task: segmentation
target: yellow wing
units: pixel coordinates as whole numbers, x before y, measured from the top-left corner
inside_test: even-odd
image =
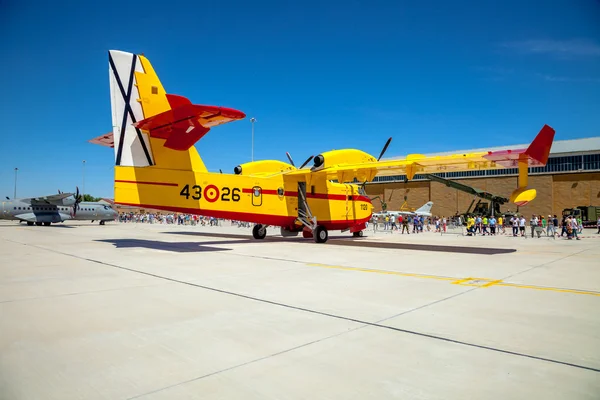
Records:
[[[285,173],[291,175],[312,173],[319,174],[327,174],[327,179],[336,179],[340,182],[350,182],[356,179],[361,182],[373,180],[374,176],[406,175],[409,180],[413,178],[415,174],[508,168],[518,168],[520,163],[526,162],[527,166],[542,166],[546,164],[555,133],[554,129],[545,125],[528,148],[498,151],[479,152],[438,156],[427,156],[419,154],[413,154],[401,159],[379,161],[369,154],[356,149],[336,150],[323,153],[314,158],[314,166],[310,169],[295,170]]]

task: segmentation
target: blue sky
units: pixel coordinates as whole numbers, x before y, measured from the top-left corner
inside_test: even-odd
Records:
[[[388,137],[394,138],[386,156],[466,149],[528,142],[546,122],[557,130],[556,139],[599,136],[600,127],[600,0],[551,1],[413,1],[193,2],[171,1],[154,5],[147,1],[101,2],[62,1],[57,2],[4,0],[0,2],[0,62],[2,133],[0,160],[0,196],[13,196],[15,166],[19,169],[17,196],[26,197],[71,190],[82,185],[82,162],[85,158],[85,192],[98,196],[113,197],[113,150],[89,144],[87,140],[111,130],[107,50],[114,49],[146,54],[168,92],[188,97],[193,103],[219,105],[241,109],[247,119],[214,128],[196,145],[209,170],[232,171],[237,164],[251,161],[251,117],[255,117],[255,159],[285,159],[285,151],[291,152],[297,164],[312,154],[336,148],[358,148],[377,155]]]

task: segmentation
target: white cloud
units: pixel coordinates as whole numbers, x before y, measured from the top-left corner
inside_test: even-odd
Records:
[[[600,78],[584,77],[559,76],[549,74],[537,74],[538,77],[546,81],[555,82],[566,82],[587,83],[600,83]]]
[[[529,40],[504,43],[500,46],[513,49],[523,53],[536,54],[547,54],[561,56],[600,56],[600,45],[595,42],[588,39],[573,39],[569,40]]]

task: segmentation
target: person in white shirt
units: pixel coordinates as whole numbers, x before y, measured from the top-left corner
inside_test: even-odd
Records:
[[[526,220],[523,215],[519,220],[519,228],[521,236],[523,237],[525,236],[525,232]]]

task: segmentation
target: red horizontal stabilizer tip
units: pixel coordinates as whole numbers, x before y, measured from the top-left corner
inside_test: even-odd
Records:
[[[554,129],[547,125],[544,126],[530,145],[526,150],[525,154],[531,158],[539,162],[543,165],[546,165],[552,145],[555,133]]]
[[[109,147],[114,148],[114,137],[112,132],[92,139],[87,142],[89,142],[95,144]]]
[[[167,99],[172,109],[185,105],[190,105],[192,104],[190,100],[185,97],[177,95],[171,94],[166,94]]]

